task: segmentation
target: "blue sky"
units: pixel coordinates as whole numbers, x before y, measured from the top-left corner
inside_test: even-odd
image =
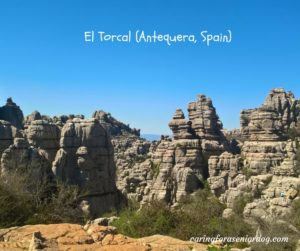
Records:
[[[271,88],[280,87],[293,91],[296,97],[300,98],[300,1],[267,0],[263,1],[180,0],[154,0],[150,1],[112,0],[101,1],[83,0],[45,0],[41,1],[19,0],[0,0],[0,103],[4,104],[7,97],[11,96],[27,115],[37,109],[43,114],[53,115],[66,114],[83,114],[89,117],[97,109],[108,111],[117,118],[134,127],[141,128],[142,133],[170,133],[167,125],[177,107],[186,111],[188,102],[195,100],[198,93],[205,94],[211,97],[224,126],[228,128],[239,127],[239,114],[241,109],[256,107],[260,105]],[[84,43],[84,31],[93,30],[120,34],[137,29],[144,30],[149,33],[156,30],[162,33],[179,34],[197,34],[204,30],[214,33],[224,32],[228,29],[232,30],[233,38],[230,44],[213,44],[208,47],[203,45],[177,44],[170,46],[164,44]]]

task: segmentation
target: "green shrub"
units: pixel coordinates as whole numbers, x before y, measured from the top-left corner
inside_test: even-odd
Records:
[[[160,164],[157,164],[151,163],[151,168],[153,172],[153,174],[155,178],[159,175],[160,169]]]
[[[34,205],[32,202],[32,197],[30,194],[22,184],[18,182],[14,183],[9,183],[11,182],[5,183],[1,178],[0,185],[0,228],[4,228],[12,226],[23,225],[25,224],[27,219],[33,214],[34,210]],[[16,181],[16,179],[13,180]]]
[[[222,214],[225,207],[217,198],[213,196],[209,190],[206,188],[196,192],[195,194],[185,197],[176,208],[172,208],[164,203],[163,202],[155,201],[151,202],[151,204],[145,205],[139,210],[136,209],[139,207],[130,205],[119,212],[119,219],[112,224],[117,227],[120,233],[136,238],[156,234],[160,234],[172,236],[184,240],[188,240],[192,237],[203,236],[216,236],[219,234],[222,236],[244,236],[253,232],[249,225],[244,222],[241,218],[235,217],[228,219],[222,218]]]
[[[126,235],[137,238],[156,234],[160,234],[167,235],[170,233],[171,229],[175,227],[177,222],[176,213],[172,212],[168,206],[164,202],[156,201],[152,201],[151,204],[143,206],[140,210],[137,210],[136,204],[131,201],[128,207],[121,211],[119,215],[120,218],[112,224],[117,227],[118,231]]]
[[[235,198],[235,199],[233,203],[233,211],[238,215],[241,217],[243,216],[243,212],[246,205],[247,204],[253,202],[254,198],[254,197],[251,193],[247,193],[242,195]]]
[[[70,223],[83,223],[85,219],[83,213],[78,207],[79,190],[77,186],[69,186],[59,183],[55,183],[44,180],[43,179],[39,181],[30,179],[28,176],[12,172],[11,174],[0,178],[0,227],[20,226],[26,224],[36,224],[59,223],[67,222]]]
[[[275,243],[270,242],[269,244],[265,243],[257,242],[252,243],[251,246],[252,250],[257,251],[284,251],[282,250],[290,251],[294,251],[296,247],[299,237],[299,233],[295,233],[287,224],[282,223],[278,223],[274,220],[273,222],[267,222],[263,220],[259,220],[261,221],[258,221],[261,231],[261,235],[264,237],[268,237],[271,239],[274,237],[286,237],[288,238],[288,242],[273,242]]]

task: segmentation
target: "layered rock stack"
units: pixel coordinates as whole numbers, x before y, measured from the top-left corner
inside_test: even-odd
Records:
[[[191,129],[191,121],[186,121],[185,118],[183,111],[181,109],[177,109],[173,117],[173,118],[169,124],[170,129],[172,130],[174,139],[190,139],[194,137],[192,134]]]
[[[224,152],[228,147],[228,143],[222,132],[222,125],[210,99],[203,95],[199,95],[197,101],[189,104],[188,108],[189,116],[189,120],[185,120],[184,114],[181,109],[177,109],[173,118],[169,124],[170,129],[172,130],[174,139],[172,141],[166,140],[162,140],[152,155],[152,162],[155,168],[159,170],[157,176],[154,180],[149,194],[147,200],[157,199],[166,201],[171,204],[175,204],[186,195],[192,193],[203,186],[205,180],[208,175],[208,165],[207,161],[210,156]]]
[[[220,154],[225,151],[229,149],[228,143],[222,131],[223,126],[218,116],[210,98],[209,98],[204,95],[198,95],[198,98],[196,102],[191,102],[188,107],[189,117],[190,122],[191,120],[191,126],[197,137],[201,139],[201,145],[204,152],[209,156],[217,154]]]
[[[299,114],[300,110],[300,105],[299,101],[294,98],[294,95],[290,92],[285,92],[285,90],[280,88],[275,89],[271,90],[264,103],[260,108],[244,110],[241,113],[241,128],[242,136],[246,139],[252,141],[281,141],[287,139],[287,133],[289,129],[298,126],[300,122],[300,118]]]
[[[259,108],[244,110],[241,113],[241,138],[245,140],[241,144],[241,155],[223,154],[219,156],[214,156],[209,159],[209,170],[210,176],[208,181],[213,192],[220,197],[221,200],[231,208],[235,199],[244,194],[257,194],[255,200],[247,205],[244,212],[245,217],[251,219],[256,217],[269,218],[281,216],[287,214],[293,200],[299,197],[298,191],[300,179],[299,176],[299,169],[296,157],[297,146],[299,142],[288,139],[288,133],[289,129],[299,126],[299,103],[290,92],[286,92],[282,89],[278,88],[271,91],[263,105]]]

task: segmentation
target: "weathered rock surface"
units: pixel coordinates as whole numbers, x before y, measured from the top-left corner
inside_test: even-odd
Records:
[[[30,123],[36,120],[42,120],[42,115],[37,111],[32,112],[30,115],[29,115],[25,117],[25,125],[27,125],[32,124]]]
[[[233,207],[235,199],[246,194],[250,195],[254,195],[254,201],[248,204],[245,209],[244,214],[245,218],[251,220],[257,217],[268,219],[284,216],[289,210],[293,201],[299,198],[299,170],[298,163],[296,159],[297,146],[299,145],[298,139],[290,140],[287,137],[289,129],[299,125],[299,102],[295,100],[293,94],[285,92],[283,89],[273,89],[268,96],[264,104],[260,108],[245,110],[241,111],[241,134],[237,135],[243,140],[240,144],[241,148],[241,153],[236,155],[224,153],[222,155],[209,157],[209,176],[208,181],[213,192],[229,207]]]
[[[113,227],[108,226],[91,225],[83,227],[75,224],[53,224],[51,225],[31,225],[20,227],[16,227],[5,229],[0,229],[0,250],[7,251],[19,251],[24,250],[35,251],[39,250],[52,251],[76,251],[116,250],[117,251],[125,250],[140,251],[145,251],[180,250],[185,251],[193,250],[202,251],[207,250],[207,246],[202,244],[198,244],[188,241],[183,241],[169,237],[160,235],[156,235],[138,239],[134,239],[117,233],[117,230]]]
[[[288,129],[299,125],[299,121],[300,106],[299,101],[295,99],[293,94],[290,92],[285,92],[285,90],[281,88],[276,88],[278,89],[273,89],[267,97],[265,102],[260,108],[244,110],[241,113],[241,128],[242,136],[247,139],[259,141],[272,141],[285,140],[287,136]]]
[[[209,98],[204,95],[198,95],[198,98],[196,102],[191,102],[188,107],[189,116],[189,120],[192,122],[191,126],[195,133],[201,140],[201,146],[204,152],[209,156],[221,153],[229,149],[228,143],[222,131],[223,126],[218,116],[210,98]]]
[[[193,138],[193,136],[191,130],[191,121],[186,121],[185,118],[184,114],[181,109],[177,109],[173,118],[169,124],[170,129],[172,130],[174,139],[189,139]]]
[[[98,119],[101,124],[110,134],[114,136],[119,135],[134,134],[132,135],[140,136],[140,130],[134,128],[130,128],[130,126],[123,123],[112,117],[110,113],[107,113],[101,110],[97,111],[95,111],[92,116],[94,118]]]
[[[33,181],[39,182],[44,180],[51,180],[52,176],[51,166],[50,166],[46,156],[45,151],[29,146],[28,142],[23,138],[15,138],[13,144],[8,147],[2,154],[1,161],[1,176],[7,176],[12,175],[17,172],[23,176],[27,175]]]
[[[27,127],[25,130],[25,134],[28,141],[30,145],[38,148],[44,150],[47,155],[47,158],[50,164],[52,163],[59,148],[60,132],[60,130],[58,126],[45,120],[33,120]]]
[[[155,164],[158,171],[158,175],[154,182],[148,199],[153,199],[164,200],[172,204],[178,202],[182,197],[195,191],[203,186],[204,176],[204,166],[203,158],[201,154],[201,150],[200,141],[197,139],[189,140],[182,139],[178,140],[171,142],[166,150],[163,154],[160,161]]]
[[[85,192],[85,197],[82,202],[88,213],[94,216],[98,215],[113,208],[116,203],[115,168],[113,157],[113,148],[111,144],[109,135],[101,125],[97,119],[84,120],[76,118],[65,124],[61,131],[60,148],[56,155],[52,169],[55,176],[59,179],[66,183],[79,185],[80,189]]]
[[[114,149],[114,159],[116,166],[116,183],[118,190],[120,190],[125,197],[141,201],[144,196],[149,191],[149,187],[153,177],[152,164],[150,160],[150,155],[151,149],[155,144],[139,137],[140,133],[138,129],[133,129],[111,116],[111,114],[103,111],[95,111],[93,117],[97,118],[102,126],[107,130],[110,135],[112,144]]]

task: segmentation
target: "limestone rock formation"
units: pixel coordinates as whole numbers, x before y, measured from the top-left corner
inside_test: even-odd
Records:
[[[37,183],[41,181],[51,181],[52,177],[51,167],[47,161],[45,154],[42,150],[29,146],[28,142],[23,138],[14,138],[14,143],[7,148],[2,154],[1,161],[1,175],[5,177],[12,175],[17,172],[23,176],[27,176],[29,178],[27,179]]]
[[[115,206],[116,200],[115,171],[115,167],[113,157],[113,148],[111,144],[109,136],[105,129],[102,127],[97,119],[84,120],[76,118],[65,124],[61,131],[60,148],[55,157],[52,170],[56,177],[65,182],[78,185],[85,194],[82,204],[91,215],[95,216],[107,211]]]
[[[191,133],[191,121],[186,121],[185,118],[184,114],[181,109],[177,109],[173,118],[169,124],[170,129],[172,130],[174,139],[189,139],[193,138],[193,135]]]
[[[237,176],[241,173],[241,163],[242,159],[239,155],[235,155],[225,152],[219,156],[212,156],[209,160],[208,165],[209,163],[209,175],[208,182],[212,191],[217,195],[220,195],[226,191],[230,187],[235,187],[234,181]]]
[[[60,130],[58,126],[45,120],[33,120],[27,127],[25,130],[25,134],[29,144],[33,146],[41,149],[44,150],[47,155],[47,158],[50,164],[52,163],[59,148],[60,132]]]
[[[159,199],[157,200],[164,200],[169,203],[174,204],[178,202],[182,197],[195,191],[203,186],[204,176],[204,167],[205,167],[201,153],[200,141],[197,139],[179,139],[169,143],[166,148],[161,153],[161,146],[158,146],[159,154],[161,154],[160,160],[156,154],[153,161],[155,169],[158,169],[158,174],[153,184],[147,200]]]
[[[138,136],[140,136],[140,130],[134,128],[130,128],[130,126],[123,123],[112,117],[110,113],[107,113],[101,110],[97,111],[95,111],[92,116],[94,118],[98,119],[102,126],[103,125],[110,134],[114,136],[122,134],[132,134]]]
[[[300,106],[299,101],[295,99],[293,94],[290,92],[286,93],[284,89],[280,88],[272,89],[269,95],[268,95],[264,104],[260,108],[244,110],[241,113],[241,128],[242,136],[247,139],[261,141],[271,141],[284,140],[286,139],[288,130],[291,128],[299,125],[299,121]]]
[[[151,182],[153,177],[152,164],[150,160],[150,148],[156,143],[152,143],[140,137],[140,130],[132,128],[116,119],[109,113],[100,110],[93,113],[93,117],[97,118],[102,126],[107,130],[110,135],[112,144],[114,149],[114,159],[116,166],[116,184],[118,189],[125,197],[141,201],[145,195],[149,192]]]
[[[154,180],[147,200],[157,199],[161,199],[175,205],[182,198],[186,195],[192,193],[203,186],[204,182],[208,175],[208,157],[219,154],[229,149],[229,144],[222,131],[222,125],[210,99],[203,95],[198,95],[197,101],[193,102],[188,105],[189,121],[185,120],[182,110],[177,109],[173,118],[169,124],[174,136],[173,141],[161,141],[152,155],[152,162],[159,170],[157,177]]]
[[[209,98],[204,95],[198,95],[198,98],[196,102],[191,102],[188,107],[189,116],[189,120],[192,122],[191,126],[195,133],[197,137],[201,139],[201,146],[204,152],[209,156],[217,154],[217,155],[229,149],[228,143],[222,131],[223,126],[218,116],[210,98]]]
[[[233,207],[235,199],[246,194],[254,196],[254,201],[246,206],[244,213],[245,218],[250,220],[258,217],[266,219],[270,219],[286,215],[290,208],[293,201],[299,198],[299,170],[298,163],[296,159],[297,148],[299,144],[299,139],[292,140],[287,138],[288,129],[299,125],[299,104],[291,92],[286,92],[282,89],[273,89],[268,96],[264,104],[259,108],[244,110],[241,113],[241,129],[240,142],[241,150],[240,154],[235,155],[226,153],[218,156],[212,156],[209,160],[209,172],[210,176],[208,181],[213,192],[229,207]]]
[[[24,116],[23,118],[23,113],[19,106],[15,105],[17,104],[13,102],[12,98],[8,98],[5,106],[0,107],[0,120],[4,120],[9,122],[15,127],[19,129],[21,129],[23,126],[23,122]]]
[[[169,126],[173,133],[173,140],[166,137],[157,142],[148,143],[139,139],[128,141],[134,138],[132,134],[124,140],[119,137],[113,137],[115,150],[118,154],[115,156],[117,167],[117,180],[118,188],[128,197],[133,197],[144,204],[154,199],[163,200],[171,204],[175,204],[186,195],[192,193],[203,186],[204,182],[208,175],[208,158],[212,155],[221,153],[230,148],[228,143],[222,131],[222,125],[218,117],[210,99],[203,95],[199,95],[197,101],[189,104],[188,109],[190,118],[186,121],[183,111],[178,108],[169,124]],[[143,146],[142,149],[146,149],[142,154],[135,150],[141,147],[132,148],[134,145]],[[131,164],[129,160],[134,160]]]
[[[32,112],[30,115],[29,115],[25,117],[25,125],[29,125],[32,121],[38,120],[42,120],[42,115],[37,111]]]

